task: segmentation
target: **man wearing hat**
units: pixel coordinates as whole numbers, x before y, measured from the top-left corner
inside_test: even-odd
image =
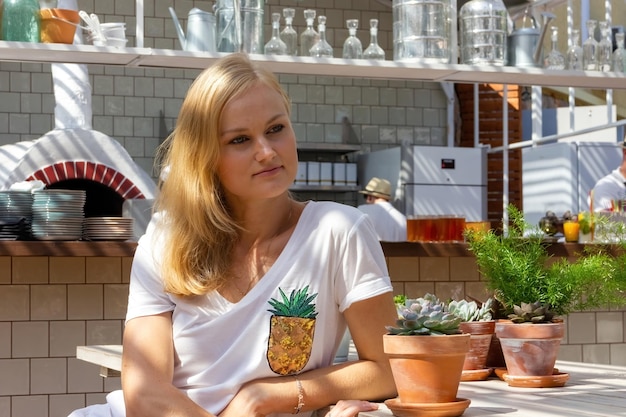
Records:
[[[626,199],[626,136],[621,144],[622,156],[622,162],[617,168],[597,182],[590,194],[590,199],[593,206],[593,211],[620,211],[625,210],[623,206]],[[614,202],[621,202],[618,207],[614,207]]]
[[[360,210],[368,215],[372,221],[380,241],[407,241],[406,222],[406,217],[389,202],[391,198],[391,185],[389,180],[373,177],[368,183],[364,190],[358,192],[365,195],[366,204],[357,206]]]

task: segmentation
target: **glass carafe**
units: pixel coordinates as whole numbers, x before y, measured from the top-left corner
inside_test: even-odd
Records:
[[[548,69],[559,69],[557,70],[565,69],[565,58],[562,53],[558,49],[558,27],[552,25],[551,30],[551,49],[545,59],[544,67]]]
[[[583,47],[583,66],[584,70],[594,71],[598,69],[598,43],[595,39],[595,31],[597,24],[596,20],[591,19],[587,21],[588,38],[583,42],[582,49]]]
[[[605,72],[611,71],[612,61],[613,46],[611,36],[611,29],[607,21],[602,21],[598,23],[601,33],[601,39],[598,45],[598,70]]]
[[[317,43],[310,49],[310,56],[315,57],[333,57],[333,49],[331,45],[327,42],[326,37],[326,16],[318,16],[318,27],[319,39]]]
[[[319,36],[318,32],[314,28],[314,22],[316,15],[316,11],[312,9],[305,9],[304,14],[305,20],[307,25],[305,29],[300,35],[300,56],[310,56],[310,51],[313,46],[319,41]]]
[[[281,40],[280,35],[280,13],[272,13],[272,35],[270,40],[265,44],[264,49],[264,53],[267,55],[287,55],[287,45]]]
[[[385,60],[385,53],[383,49],[379,46],[378,41],[378,19],[370,19],[370,44],[363,53],[363,57],[366,59],[381,60]]]
[[[580,29],[572,29],[571,38],[571,44],[567,52],[566,57],[567,65],[567,69],[574,70],[583,70],[583,50],[580,44]]]
[[[349,35],[345,41],[344,40],[342,58],[347,59],[360,59],[363,57],[362,44],[360,40],[356,36],[356,32],[358,28],[359,19],[347,19],[346,23],[349,33]]]
[[[459,12],[460,63],[474,65],[494,65],[501,66],[505,65],[507,56],[508,12],[502,0],[471,0],[462,6]]]
[[[624,44],[625,39],[625,35],[622,31],[615,34],[617,47],[612,56],[612,70],[616,72],[622,73],[626,72],[626,52]]]
[[[280,35],[281,40],[286,44],[287,48],[287,55],[296,56],[297,54],[297,40],[298,36],[292,25],[295,14],[295,9],[291,8],[284,8],[283,11],[283,16],[285,20],[285,26]]]
[[[40,7],[39,0],[4,0],[2,3],[2,19],[1,23],[2,31],[2,35],[1,39],[8,41],[14,41],[31,42],[36,43],[40,42]]]

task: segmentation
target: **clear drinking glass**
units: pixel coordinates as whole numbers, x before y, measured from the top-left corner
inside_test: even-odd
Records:
[[[611,36],[611,29],[607,21],[600,21],[599,25],[601,33],[601,39],[598,45],[598,70],[605,72],[611,71],[612,61],[613,46]]]
[[[613,71],[622,73],[626,72],[626,52],[624,44],[625,40],[625,35],[622,31],[615,34],[617,46],[616,50],[613,52],[612,61],[612,67]]]
[[[597,24],[596,20],[591,19],[587,21],[588,38],[583,42],[582,49],[583,47],[583,66],[584,70],[594,71],[598,70],[598,53],[599,45],[595,38],[595,31]]]
[[[383,49],[379,46],[377,37],[378,31],[378,19],[370,19],[370,44],[363,53],[363,57],[366,59],[381,60],[385,60],[385,53]]]
[[[327,42],[326,37],[326,16],[318,16],[318,27],[319,39],[317,43],[310,49],[310,56],[315,57],[333,57],[333,49],[331,45]]]
[[[300,56],[310,56],[310,51],[313,46],[319,41],[319,34],[315,30],[313,26],[316,15],[316,11],[312,9],[304,9],[304,15],[307,27],[305,29],[300,35]]]
[[[270,40],[265,44],[264,49],[264,53],[267,55],[287,55],[287,45],[281,40],[280,35],[280,20],[281,16],[280,13],[272,13],[272,35]]]
[[[562,53],[558,49],[557,45],[558,37],[558,27],[552,25],[551,30],[551,49],[549,53],[545,59],[545,63],[544,67],[548,69],[559,69],[557,70],[565,69],[565,58]]]
[[[566,58],[567,62],[567,69],[574,70],[583,70],[583,50],[580,44],[580,29],[572,29],[572,36],[571,45],[568,49]]]
[[[356,36],[356,31],[357,31],[359,22],[358,19],[347,19],[346,23],[349,33],[349,35],[345,41],[344,40],[342,58],[347,59],[360,59],[363,57],[362,44],[360,40]]]
[[[285,26],[280,35],[281,40],[286,44],[287,48],[287,55],[296,56],[297,54],[297,41],[298,37],[297,32],[293,28],[292,24],[295,13],[295,9],[291,8],[283,8],[283,16],[285,20]]]

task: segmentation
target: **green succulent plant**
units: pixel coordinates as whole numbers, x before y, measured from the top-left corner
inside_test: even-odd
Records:
[[[396,303],[398,314],[398,319],[395,326],[385,326],[390,335],[440,335],[461,334],[459,326],[462,321],[461,318],[445,310],[445,303],[441,302],[437,297],[431,294],[426,294],[424,297],[413,299],[404,298],[404,304]]]
[[[492,320],[492,310],[494,302],[493,298],[488,298],[480,307],[476,301],[459,300],[459,301],[452,300],[446,307],[448,312],[452,313],[461,318],[463,322],[482,321],[487,321]]]
[[[515,323],[547,323],[552,321],[554,314],[550,309],[549,305],[539,302],[535,302],[533,303],[521,303],[521,306],[515,305],[513,308],[513,313],[508,315],[508,318]]]

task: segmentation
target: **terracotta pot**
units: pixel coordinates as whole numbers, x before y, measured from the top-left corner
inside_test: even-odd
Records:
[[[40,10],[41,20],[41,41],[44,43],[57,43],[72,44],[74,40],[74,36],[76,31],[76,25],[80,23],[80,18],[77,11],[68,9],[44,9]]]
[[[409,336],[383,335],[384,350],[389,359],[400,402],[405,403],[442,403],[455,401],[462,372],[466,353],[469,351],[470,341],[470,334],[439,336]]]
[[[485,369],[487,357],[491,345],[491,341],[495,330],[495,320],[490,321],[484,321],[464,322],[460,324],[460,330],[470,334],[470,347],[464,361],[463,370],[472,370]]]
[[[500,340],[508,374],[514,376],[539,376],[552,375],[561,341],[564,335],[564,322],[535,324],[527,323],[518,324],[503,322],[496,323],[496,335]]]

